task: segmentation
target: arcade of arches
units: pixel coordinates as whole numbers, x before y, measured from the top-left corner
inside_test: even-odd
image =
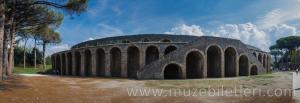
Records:
[[[59,54],[54,55],[52,60],[54,61],[53,68],[56,68],[58,72],[62,75],[92,76],[119,77],[137,78],[138,72],[143,66],[150,64],[155,61],[160,59],[160,57],[176,51],[178,47],[170,45],[165,47],[165,49],[161,50],[157,46],[151,45],[142,50],[136,46],[130,46],[125,50],[118,47],[113,47],[108,50],[101,48],[97,48],[93,50],[87,49],[79,50],[75,50],[72,52],[67,52]],[[183,63],[168,63],[161,69],[162,71],[161,75],[162,75],[164,79],[177,79],[186,78],[188,79],[212,77],[212,78],[227,77],[244,76],[255,75],[259,74],[258,65],[251,65],[248,55],[239,55],[237,51],[234,47],[228,47],[223,50],[222,48],[216,45],[212,45],[207,47],[206,51],[196,50],[187,51],[184,58]],[[263,67],[268,68],[270,59],[268,55],[260,53],[253,53],[259,62],[261,62]]]

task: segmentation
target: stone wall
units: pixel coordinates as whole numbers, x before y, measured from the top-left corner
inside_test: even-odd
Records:
[[[89,45],[93,42],[80,43],[80,46],[74,46],[71,50],[59,52],[52,55],[53,68],[58,71],[60,75],[87,76],[119,77],[125,77],[141,79],[170,79],[174,78],[183,79],[187,78],[230,77],[255,75],[268,72],[270,71],[270,64],[271,59],[270,55],[254,47],[246,45],[239,40],[205,36],[199,37],[193,36],[191,39],[191,36],[178,36],[174,35],[162,36],[164,38],[158,38],[158,35],[153,35],[156,37],[151,37],[151,35],[143,36],[141,34],[139,43],[136,35],[134,39],[127,39],[124,37],[121,38],[128,41],[123,43],[115,43],[103,45]],[[150,40],[145,42],[143,37],[146,37]],[[136,42],[129,41],[131,40],[135,40]],[[185,37],[182,39],[179,37]]]

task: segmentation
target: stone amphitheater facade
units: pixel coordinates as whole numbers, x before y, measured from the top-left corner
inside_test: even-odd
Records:
[[[58,71],[59,75],[68,76],[88,76],[111,77],[119,77],[141,79],[178,79],[201,78],[213,78],[232,77],[256,75],[266,73],[270,71],[271,57],[268,53],[261,50],[255,47],[245,44],[239,40],[225,38],[205,36],[171,35],[169,34],[142,34],[140,35],[135,35],[111,37],[87,41],[75,45],[69,50],[56,53],[52,55],[52,61],[53,63],[52,68]]]

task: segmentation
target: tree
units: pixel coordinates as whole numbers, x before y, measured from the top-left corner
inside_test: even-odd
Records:
[[[0,5],[0,10],[1,14],[0,19],[0,59],[0,71],[5,71],[1,73],[2,77],[6,75],[10,75],[14,64],[12,58],[13,58],[15,43],[15,37],[17,32],[22,28],[26,27],[35,28],[36,26],[43,25],[43,23],[48,22],[46,18],[40,18],[43,17],[50,17],[48,16],[43,16],[43,12],[39,12],[40,8],[44,8],[50,11],[59,12],[59,10],[65,11],[70,14],[79,14],[85,11],[86,9],[88,0],[57,0],[59,1],[51,0],[0,0],[1,4]],[[35,14],[33,13],[40,14],[42,15],[37,15],[38,17],[41,16],[41,17],[36,20],[40,21],[46,21],[44,22],[35,22],[35,20],[32,20],[32,15],[29,14]],[[52,23],[47,23],[50,24]]]
[[[63,18],[63,16],[62,14],[47,10],[47,9],[42,7],[38,7],[36,11],[40,11],[35,13],[31,13],[30,15],[32,15],[29,17],[30,19],[25,20],[24,19],[22,23],[19,24],[24,24],[20,27],[22,27],[24,28],[20,28],[19,32],[17,32],[18,36],[25,41],[24,48],[25,50],[27,42],[27,41],[29,37],[33,37],[34,41],[35,41],[34,48],[36,48],[37,42],[41,37],[42,34],[43,36],[42,28],[44,28],[46,26],[58,27],[60,25]],[[25,53],[24,52],[24,69],[26,64],[25,62],[26,58]],[[22,26],[27,24],[31,24],[28,26],[28,25],[24,27],[24,26]],[[40,24],[38,25],[31,25],[33,24]],[[42,14],[40,13],[38,13],[40,12],[44,12]],[[35,67],[36,69],[36,64]]]
[[[295,51],[300,45],[300,36],[287,36],[289,37],[284,37],[277,40],[276,43],[277,49],[285,51],[289,54],[288,57],[289,58],[291,58],[291,60],[294,64],[295,60]]]
[[[54,28],[44,27],[41,31],[42,34],[40,40],[41,38],[43,51],[42,57],[43,55],[43,69],[46,69],[46,57],[45,59],[46,45],[49,44],[55,44],[61,42],[60,34],[57,32],[52,29]]]
[[[27,68],[26,67],[26,51],[25,53],[26,49],[26,48],[28,40],[31,36],[31,35],[28,30],[21,30],[17,33],[20,38],[20,39],[17,40],[17,43],[21,41],[24,41],[23,50],[24,51],[23,54],[23,69]]]
[[[297,50],[300,46],[300,36],[287,36],[289,37],[284,37],[277,40],[275,45],[272,46],[268,49],[272,50],[270,52],[275,58],[275,62],[279,62],[277,60],[277,56],[280,55],[282,55],[281,59],[280,60],[280,61],[287,62],[291,62],[293,64],[297,62],[297,58],[299,54],[297,51]]]
[[[274,56],[275,60],[274,65],[276,67],[278,67],[278,62],[279,64],[278,60],[278,56],[282,56],[283,54],[283,52],[279,49],[277,45],[275,45],[277,44],[273,45],[269,48],[270,50],[270,54]]]
[[[3,57],[3,44],[4,40],[3,42],[4,34],[4,26],[5,22],[4,24],[5,18],[5,2],[4,0],[0,0],[0,4],[1,2],[0,7],[0,80],[2,80],[3,75],[1,74],[3,74],[2,70],[3,72],[2,64],[3,66],[3,60],[4,62]]]

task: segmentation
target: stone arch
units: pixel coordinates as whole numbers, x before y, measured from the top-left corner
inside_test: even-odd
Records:
[[[254,65],[252,66],[250,72],[251,70],[250,74],[253,75],[257,75],[258,74],[258,70],[256,65]]]
[[[92,67],[92,59],[91,61],[92,57],[91,52],[88,48],[86,51],[85,49],[84,56],[85,54],[84,58],[85,56],[84,61],[84,70],[85,76],[91,76],[92,74],[92,69],[91,71]]]
[[[75,54],[75,75],[80,76],[81,68],[81,64],[82,66],[81,61],[81,53],[78,51],[76,51]]]
[[[248,71],[249,67],[249,61],[247,56],[245,55],[241,55],[239,58],[239,75],[242,76],[248,76],[249,75]]]
[[[164,39],[159,42],[170,42],[172,41],[168,39]]]
[[[159,49],[155,46],[149,46],[148,48],[147,46],[146,53],[146,64],[150,64],[150,63],[159,59]]]
[[[55,59],[56,63],[55,67],[56,65],[55,69],[56,68],[58,73],[60,74],[61,72],[61,59],[59,54],[56,55],[56,61]]]
[[[98,48],[96,51],[96,75],[99,76],[105,76],[105,52],[102,48]]]
[[[262,61],[262,54],[260,52],[258,55],[258,59],[260,63],[264,63]]]
[[[169,64],[164,67],[163,74],[164,79],[181,79],[182,77],[182,69],[181,68],[178,64],[172,63],[170,64]]]
[[[256,52],[251,53],[256,57],[257,57],[257,56]]]
[[[271,56],[269,54],[268,57],[267,62],[268,60],[267,65],[267,72],[271,72],[270,71],[271,68],[270,68],[272,61],[271,60]]]
[[[263,67],[266,68],[266,56],[267,55],[263,54],[263,58],[262,61],[263,61],[262,64],[263,62]]]
[[[68,69],[67,67],[68,71],[68,74],[71,75],[72,75],[72,57],[73,59],[72,54],[73,53],[69,52],[67,53],[68,63],[67,61]]]
[[[237,56],[237,52],[235,48],[233,47],[228,47],[225,49],[225,53],[224,51],[225,57],[224,55],[225,59],[224,58],[225,62],[225,71],[224,69],[225,73],[225,77],[231,77],[236,76],[236,73],[237,69],[236,71],[237,67],[236,69],[237,64],[236,60]]]
[[[65,75],[66,75],[66,68],[67,70],[66,65],[66,58],[65,53],[63,53],[61,54],[62,60],[62,66],[61,70],[62,68],[62,73],[60,74]]]
[[[186,61],[186,77],[189,78],[203,78],[204,76],[203,77],[204,67],[204,58],[202,53],[198,51],[194,50],[196,51],[192,51],[188,52],[189,53],[185,56],[186,58],[185,57]]]
[[[130,46],[129,48],[128,46],[127,53],[127,74],[129,78],[136,78],[137,76],[137,71],[139,70],[140,66],[139,67],[140,63],[140,52],[138,48],[139,47],[134,46]]]
[[[166,55],[170,53],[171,52],[172,52],[177,49],[177,47],[172,45],[167,47],[166,48],[164,52],[164,55]]]
[[[110,51],[110,56],[111,54],[110,59],[110,64],[111,62],[110,67],[111,76],[114,77],[121,77],[121,49],[120,49],[117,47],[113,47]]]
[[[219,46],[215,45],[210,45],[212,46],[208,46],[207,50],[206,48],[207,65],[207,77],[221,77],[221,68],[222,62],[221,64],[222,60],[221,61],[222,57],[222,50]]]
[[[149,39],[145,38],[141,41],[144,42],[149,42]]]

